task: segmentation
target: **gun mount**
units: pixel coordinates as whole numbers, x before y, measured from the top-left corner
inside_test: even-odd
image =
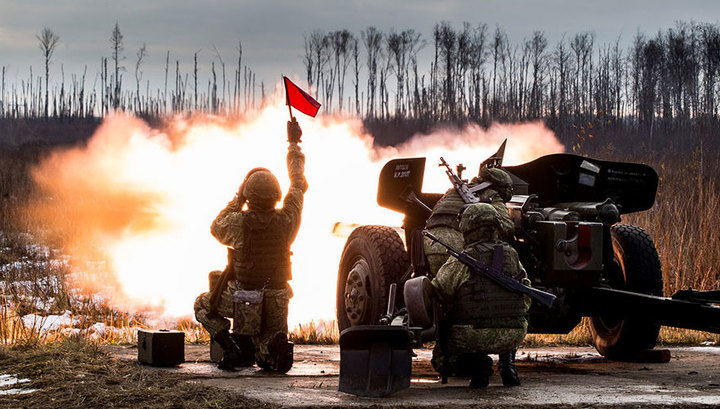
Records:
[[[627,359],[639,351],[654,348],[661,325],[695,329],[720,333],[720,296],[718,291],[705,292],[685,290],[664,298],[661,266],[652,238],[640,227],[620,223],[623,215],[650,209],[654,204],[658,181],[656,171],[644,164],[605,161],[569,154],[555,154],[542,157],[523,165],[503,167],[511,176],[515,195],[507,205],[514,224],[514,245],[534,287],[557,296],[551,308],[534,302],[530,312],[530,333],[567,333],[580,323],[582,317],[589,317],[594,346],[601,354],[614,359]],[[426,158],[403,158],[389,161],[379,174],[378,205],[403,213],[404,238],[393,228],[382,226],[359,226],[348,238],[340,263],[337,291],[337,317],[340,330],[359,325],[376,324],[384,314],[388,321],[388,287],[397,282],[400,294],[407,280],[428,273],[422,250],[422,231],[433,207],[443,195],[439,193],[425,193],[422,189]],[[432,337],[433,331],[421,327],[415,335],[417,339]],[[404,296],[395,300],[395,312],[405,308]],[[492,164],[501,166],[503,156],[499,153]]]

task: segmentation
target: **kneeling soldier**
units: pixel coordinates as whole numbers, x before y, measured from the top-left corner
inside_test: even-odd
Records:
[[[507,290],[486,277],[476,273],[455,258],[450,258],[440,269],[432,282],[436,298],[443,307],[445,314],[441,324],[439,339],[433,352],[432,366],[444,376],[472,376],[470,388],[479,388],[487,386],[492,372],[492,360],[487,354],[500,354],[499,371],[505,386],[514,386],[520,384],[514,365],[514,352],[524,339],[527,331],[527,313],[531,300],[525,295]],[[516,278],[525,285],[530,284],[520,263],[517,252],[506,243],[498,239],[501,218],[492,205],[485,203],[470,204],[461,214],[459,225],[465,244],[464,252],[481,262],[501,270],[508,276]]]
[[[217,366],[221,369],[230,370],[237,366],[251,366],[256,361],[261,368],[284,373],[291,368],[293,361],[293,344],[288,342],[288,303],[293,294],[288,282],[291,278],[290,248],[298,232],[307,183],[304,176],[304,155],[298,145],[302,132],[294,118],[288,125],[288,148],[287,163],[291,186],[284,199],[282,208],[276,210],[275,206],[281,197],[280,185],[274,175],[265,168],[255,168],[248,173],[237,194],[219,214],[212,224],[211,233],[223,244],[229,247],[229,261],[222,277],[212,291],[198,296],[194,306],[196,318],[208,331],[213,339],[223,348],[224,356]],[[231,323],[224,317],[235,317],[232,336],[229,331]],[[242,209],[247,201],[247,210]]]

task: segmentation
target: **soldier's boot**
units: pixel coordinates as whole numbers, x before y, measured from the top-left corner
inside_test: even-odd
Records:
[[[293,354],[294,344],[288,341],[286,333],[278,332],[273,336],[268,345],[269,352],[274,362],[271,369],[279,373],[283,374],[289,371],[293,364]]]
[[[504,386],[510,387],[513,386],[520,386],[520,380],[515,367],[515,356],[516,352],[514,349],[513,351],[499,355],[498,369]]]
[[[218,368],[222,370],[233,371],[235,366],[240,366],[241,358],[241,353],[240,349],[231,336],[228,330],[223,330],[215,335],[213,339],[223,348],[223,358],[218,363]]]
[[[239,348],[240,352],[240,358],[235,366],[244,367],[250,367],[254,365],[255,361],[255,349],[254,344],[250,336],[244,335],[240,335],[236,333],[231,333],[231,338]]]
[[[489,384],[489,379],[493,372],[492,365],[493,367],[493,362],[491,358],[484,354],[478,354],[474,360],[474,368],[469,387],[472,389],[477,389],[487,387]]]

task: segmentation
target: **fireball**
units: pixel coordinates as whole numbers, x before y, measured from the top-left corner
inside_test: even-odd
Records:
[[[289,185],[285,160],[287,111],[279,97],[276,103],[244,119],[233,121],[216,117],[170,119],[162,129],[154,129],[140,119],[120,114],[108,117],[85,146],[54,152],[33,171],[40,192],[31,212],[38,221],[61,237],[66,251],[71,254],[76,286],[103,295],[118,307],[133,311],[148,311],[162,318],[192,316],[194,299],[208,288],[208,272],[225,268],[227,250],[210,235],[209,226],[219,211],[232,199],[246,173],[254,167],[267,167],[277,176],[285,193]],[[300,230],[292,247],[293,289],[295,295],[290,304],[289,326],[321,319],[333,319],[338,262],[349,230],[337,227],[367,224],[402,225],[402,215],[379,207],[375,201],[379,171],[387,160],[398,157],[427,156],[424,191],[444,192],[450,185],[443,171],[433,165],[441,155],[452,164],[462,163],[472,172],[508,137],[505,164],[518,164],[545,154],[563,151],[563,147],[542,123],[495,125],[486,130],[473,124],[461,130],[440,130],[428,135],[416,135],[403,145],[381,148],[374,146],[372,137],[364,132],[360,118],[328,117],[299,119],[303,132],[302,148],[306,155],[306,177],[309,183]]]

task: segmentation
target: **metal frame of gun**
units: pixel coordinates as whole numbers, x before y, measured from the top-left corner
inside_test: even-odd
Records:
[[[456,258],[461,262],[471,268],[476,272],[491,280],[509,291],[519,292],[527,295],[536,302],[548,307],[552,306],[556,297],[555,295],[547,292],[524,285],[512,278],[505,275],[502,271],[498,271],[492,267],[485,264],[443,242],[431,233],[424,229],[423,234],[435,243],[438,243],[445,247],[448,254]]]

